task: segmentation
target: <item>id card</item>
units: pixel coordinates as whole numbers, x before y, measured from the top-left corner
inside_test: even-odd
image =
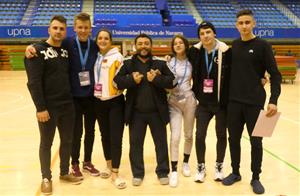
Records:
[[[102,95],[102,84],[95,84],[94,89],[94,96],[99,97],[103,96]]]
[[[86,86],[90,85],[90,78],[89,71],[83,71],[78,73],[79,76],[80,86]]]
[[[203,84],[203,92],[206,93],[213,93],[213,79],[204,79]]]

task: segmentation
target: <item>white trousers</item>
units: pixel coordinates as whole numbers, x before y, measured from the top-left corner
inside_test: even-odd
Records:
[[[195,117],[195,112],[197,104],[197,102],[192,91],[187,91],[185,101],[181,101],[181,102],[177,100],[175,95],[170,95],[168,102],[169,103],[170,119],[171,136],[170,141],[170,147],[171,161],[178,161],[179,151],[179,147],[181,135],[182,127],[183,129],[185,141],[184,139],[184,154],[190,154],[191,152],[192,147],[193,143],[193,132]],[[183,128],[182,125],[182,121],[183,123]]]

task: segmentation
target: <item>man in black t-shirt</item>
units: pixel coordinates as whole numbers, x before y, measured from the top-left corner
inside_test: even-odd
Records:
[[[255,21],[251,10],[242,10],[237,15],[237,20],[236,25],[241,37],[233,41],[232,46],[232,57],[228,111],[228,121],[229,139],[231,159],[232,172],[230,175],[223,179],[223,184],[229,186],[236,182],[241,180],[241,176],[239,172],[241,151],[240,142],[243,130],[244,124],[246,124],[251,144],[251,163],[252,179],[250,183],[255,194],[263,194],[265,190],[259,179],[259,174],[261,173],[262,155],[263,157],[262,137],[253,137],[252,133],[258,117],[259,113],[263,109],[266,97],[266,93],[260,79],[263,78],[266,71],[270,74],[271,86],[271,94],[267,109],[267,116],[270,117],[277,113],[277,102],[281,89],[280,85],[281,81],[281,76],[276,63],[271,47],[266,41],[256,37],[253,33],[253,29],[255,26]]]
[[[74,120],[74,109],[69,79],[69,63],[67,50],[61,48],[61,44],[66,35],[66,19],[62,16],[55,16],[51,19],[48,31],[49,37],[46,41],[36,44],[37,56],[30,59],[25,59],[25,67],[28,79],[27,85],[36,108],[36,112],[40,133],[40,140],[39,155],[42,175],[41,192],[45,194],[52,194],[52,178],[50,166],[51,160],[51,148],[55,133],[56,126],[58,128],[61,140],[59,153],[61,161],[60,166],[60,179],[75,184],[80,184],[80,179],[69,173],[69,163],[72,144]]]

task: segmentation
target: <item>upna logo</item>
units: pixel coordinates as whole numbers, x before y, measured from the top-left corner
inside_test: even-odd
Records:
[[[24,37],[31,36],[31,30],[28,28],[14,28],[10,29],[7,29],[7,32],[10,37]]]
[[[266,37],[272,37],[270,38],[274,37],[274,30],[270,29],[256,29],[255,31],[254,29],[254,34],[257,36],[261,38]]]

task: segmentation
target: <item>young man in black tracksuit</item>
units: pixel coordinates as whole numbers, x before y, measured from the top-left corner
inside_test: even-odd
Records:
[[[216,132],[217,140],[216,151],[217,153],[214,179],[218,181],[223,179],[223,162],[225,155],[227,142],[226,131],[226,110],[228,98],[229,87],[229,78],[231,55],[231,49],[224,43],[216,39],[216,30],[212,23],[204,21],[198,26],[198,35],[200,42],[191,47],[189,53],[189,59],[193,66],[192,78],[193,78],[193,90],[198,101],[199,101],[196,112],[196,142],[195,140],[198,166],[194,181],[197,182],[204,182],[206,173],[205,168],[205,153],[206,147],[205,140],[209,123],[214,115],[216,119]]]
[[[125,122],[129,124],[130,148],[130,160],[133,177],[133,185],[138,187],[142,183],[145,173],[143,155],[143,148],[147,125],[149,125],[155,146],[157,161],[156,173],[162,185],[168,184],[169,164],[167,140],[166,125],[169,121],[169,113],[165,88],[173,88],[174,76],[167,66],[165,61],[159,60],[151,55],[152,40],[147,34],[140,34],[135,39],[135,46],[137,50],[137,54],[130,59],[124,61],[124,64],[114,79],[118,89],[127,89],[125,108]]]
[[[265,41],[256,37],[253,33],[253,29],[255,26],[255,21],[251,10],[242,10],[237,15],[236,27],[240,33],[241,38],[233,41],[232,48],[232,62],[231,69],[230,92],[228,108],[228,121],[229,139],[231,159],[232,173],[223,180],[223,184],[228,186],[242,179],[239,172],[241,151],[240,142],[244,124],[246,124],[251,144],[251,163],[252,179],[250,183],[255,194],[264,194],[264,188],[259,179],[259,174],[261,173],[262,155],[263,157],[262,137],[255,137],[251,136],[260,111],[263,109],[266,97],[266,93],[261,83],[260,78],[263,78],[266,71],[270,74],[271,86],[271,94],[267,109],[267,113],[266,115],[270,117],[276,114],[277,110],[277,102],[281,89],[280,85],[281,81],[281,76],[278,70],[275,59],[273,55],[271,46]]]
[[[46,41],[36,44],[37,56],[30,59],[25,59],[25,67],[28,78],[28,88],[36,108],[36,112],[40,133],[40,140],[39,155],[43,180],[41,184],[41,192],[45,194],[52,194],[52,177],[50,168],[51,158],[51,148],[55,133],[56,126],[59,132],[61,141],[60,146],[59,153],[61,161],[60,166],[60,179],[69,182],[76,183],[80,183],[80,179],[69,173],[69,161],[71,152],[72,144],[74,120],[74,108],[70,86],[69,77],[69,67],[68,52],[61,47],[62,40],[66,35],[66,19],[62,16],[55,16],[51,19],[48,31],[50,36]]]

